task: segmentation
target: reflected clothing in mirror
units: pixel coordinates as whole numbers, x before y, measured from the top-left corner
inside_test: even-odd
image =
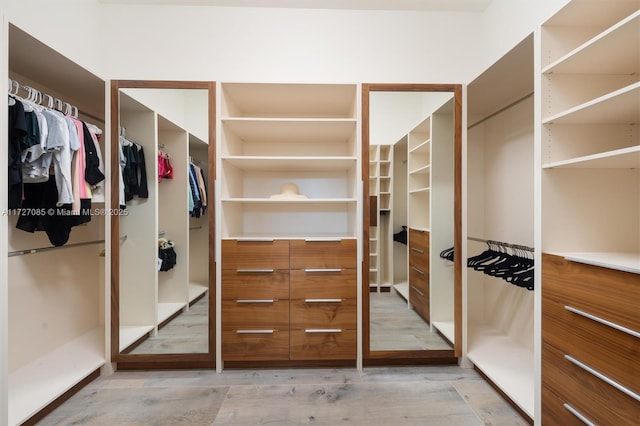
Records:
[[[407,245],[407,238],[408,240],[407,233],[407,226],[403,225],[401,231],[393,235],[393,240],[402,244]]]

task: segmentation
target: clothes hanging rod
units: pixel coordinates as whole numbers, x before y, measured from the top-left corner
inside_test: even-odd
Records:
[[[473,237],[467,237],[467,240],[486,243],[489,244],[493,244],[505,247],[523,250],[534,252],[535,250],[534,248],[522,245],[507,243],[497,241],[493,240],[489,240]]]
[[[56,250],[60,249],[77,247],[97,244],[101,244],[105,242],[105,240],[96,240],[92,241],[84,242],[68,244],[61,246],[53,246],[30,249],[14,251],[8,253],[8,257],[11,257],[25,255],[48,251]]]
[[[507,110],[525,100],[534,95],[534,91],[528,94],[505,106],[483,118],[479,120],[468,126],[467,127],[467,131],[478,125],[486,121]]]

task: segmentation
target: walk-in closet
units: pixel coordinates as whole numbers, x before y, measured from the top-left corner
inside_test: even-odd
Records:
[[[108,148],[104,143],[105,82],[10,23],[8,30],[9,42],[9,127],[10,143],[18,142],[19,151],[10,151],[10,165],[18,174],[10,181],[8,210],[3,211],[2,219],[7,226],[8,262],[6,276],[8,304],[8,337],[1,345],[8,348],[8,367],[1,375],[8,381],[6,399],[8,410],[0,420],[2,424],[19,424],[26,421],[73,387],[97,377],[108,359],[106,342],[109,331],[106,314],[108,302],[105,298],[105,243],[108,203],[105,199],[105,164]],[[84,172],[94,166],[101,176],[88,179]]]

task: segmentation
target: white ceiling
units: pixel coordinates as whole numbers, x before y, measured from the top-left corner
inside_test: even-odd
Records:
[[[138,4],[165,5],[187,5],[239,7],[295,8],[318,9],[340,9],[363,10],[399,10],[481,12],[485,10],[492,0],[99,0],[103,3]]]

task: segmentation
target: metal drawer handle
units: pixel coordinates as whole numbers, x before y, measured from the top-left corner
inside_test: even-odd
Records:
[[[246,330],[237,330],[236,333],[239,334],[272,334],[276,331],[273,329],[248,329]]]
[[[421,254],[424,254],[425,253],[424,250],[418,249],[414,247],[412,247],[411,250],[417,252]]]
[[[579,367],[593,375],[622,392],[639,402],[640,402],[640,395],[636,393],[592,368],[578,360],[569,355],[565,354],[563,357],[575,365]]]
[[[241,243],[244,242],[274,242],[274,239],[272,238],[236,238],[236,241]]]
[[[342,331],[342,329],[305,329],[305,333],[341,333]]]
[[[564,309],[607,326],[631,335],[637,338],[640,338],[640,332],[624,327],[620,325],[580,310],[567,305],[565,305]]]
[[[417,292],[420,296],[424,296],[425,294],[425,293],[419,290],[419,289],[412,285],[412,289]]]
[[[307,238],[303,240],[306,242],[340,242],[343,240],[340,238]]]
[[[426,275],[424,274],[426,273],[417,268],[413,266],[412,265],[411,269],[417,272],[422,275]]]
[[[237,272],[240,273],[274,273],[275,271],[275,269],[237,269]]]
[[[305,269],[305,273],[323,273],[323,272],[327,273],[342,272],[342,269],[338,268],[326,268],[328,269],[314,268],[316,269],[308,268],[310,269]]]
[[[342,299],[338,299],[340,298],[336,299],[304,299],[305,303],[341,303],[342,301]]]
[[[275,300],[273,299],[239,299],[235,301],[238,303],[274,303]]]
[[[592,422],[588,419],[582,414],[570,405],[566,403],[562,404],[566,410],[567,410],[580,420],[585,424],[589,426],[597,426]]]

